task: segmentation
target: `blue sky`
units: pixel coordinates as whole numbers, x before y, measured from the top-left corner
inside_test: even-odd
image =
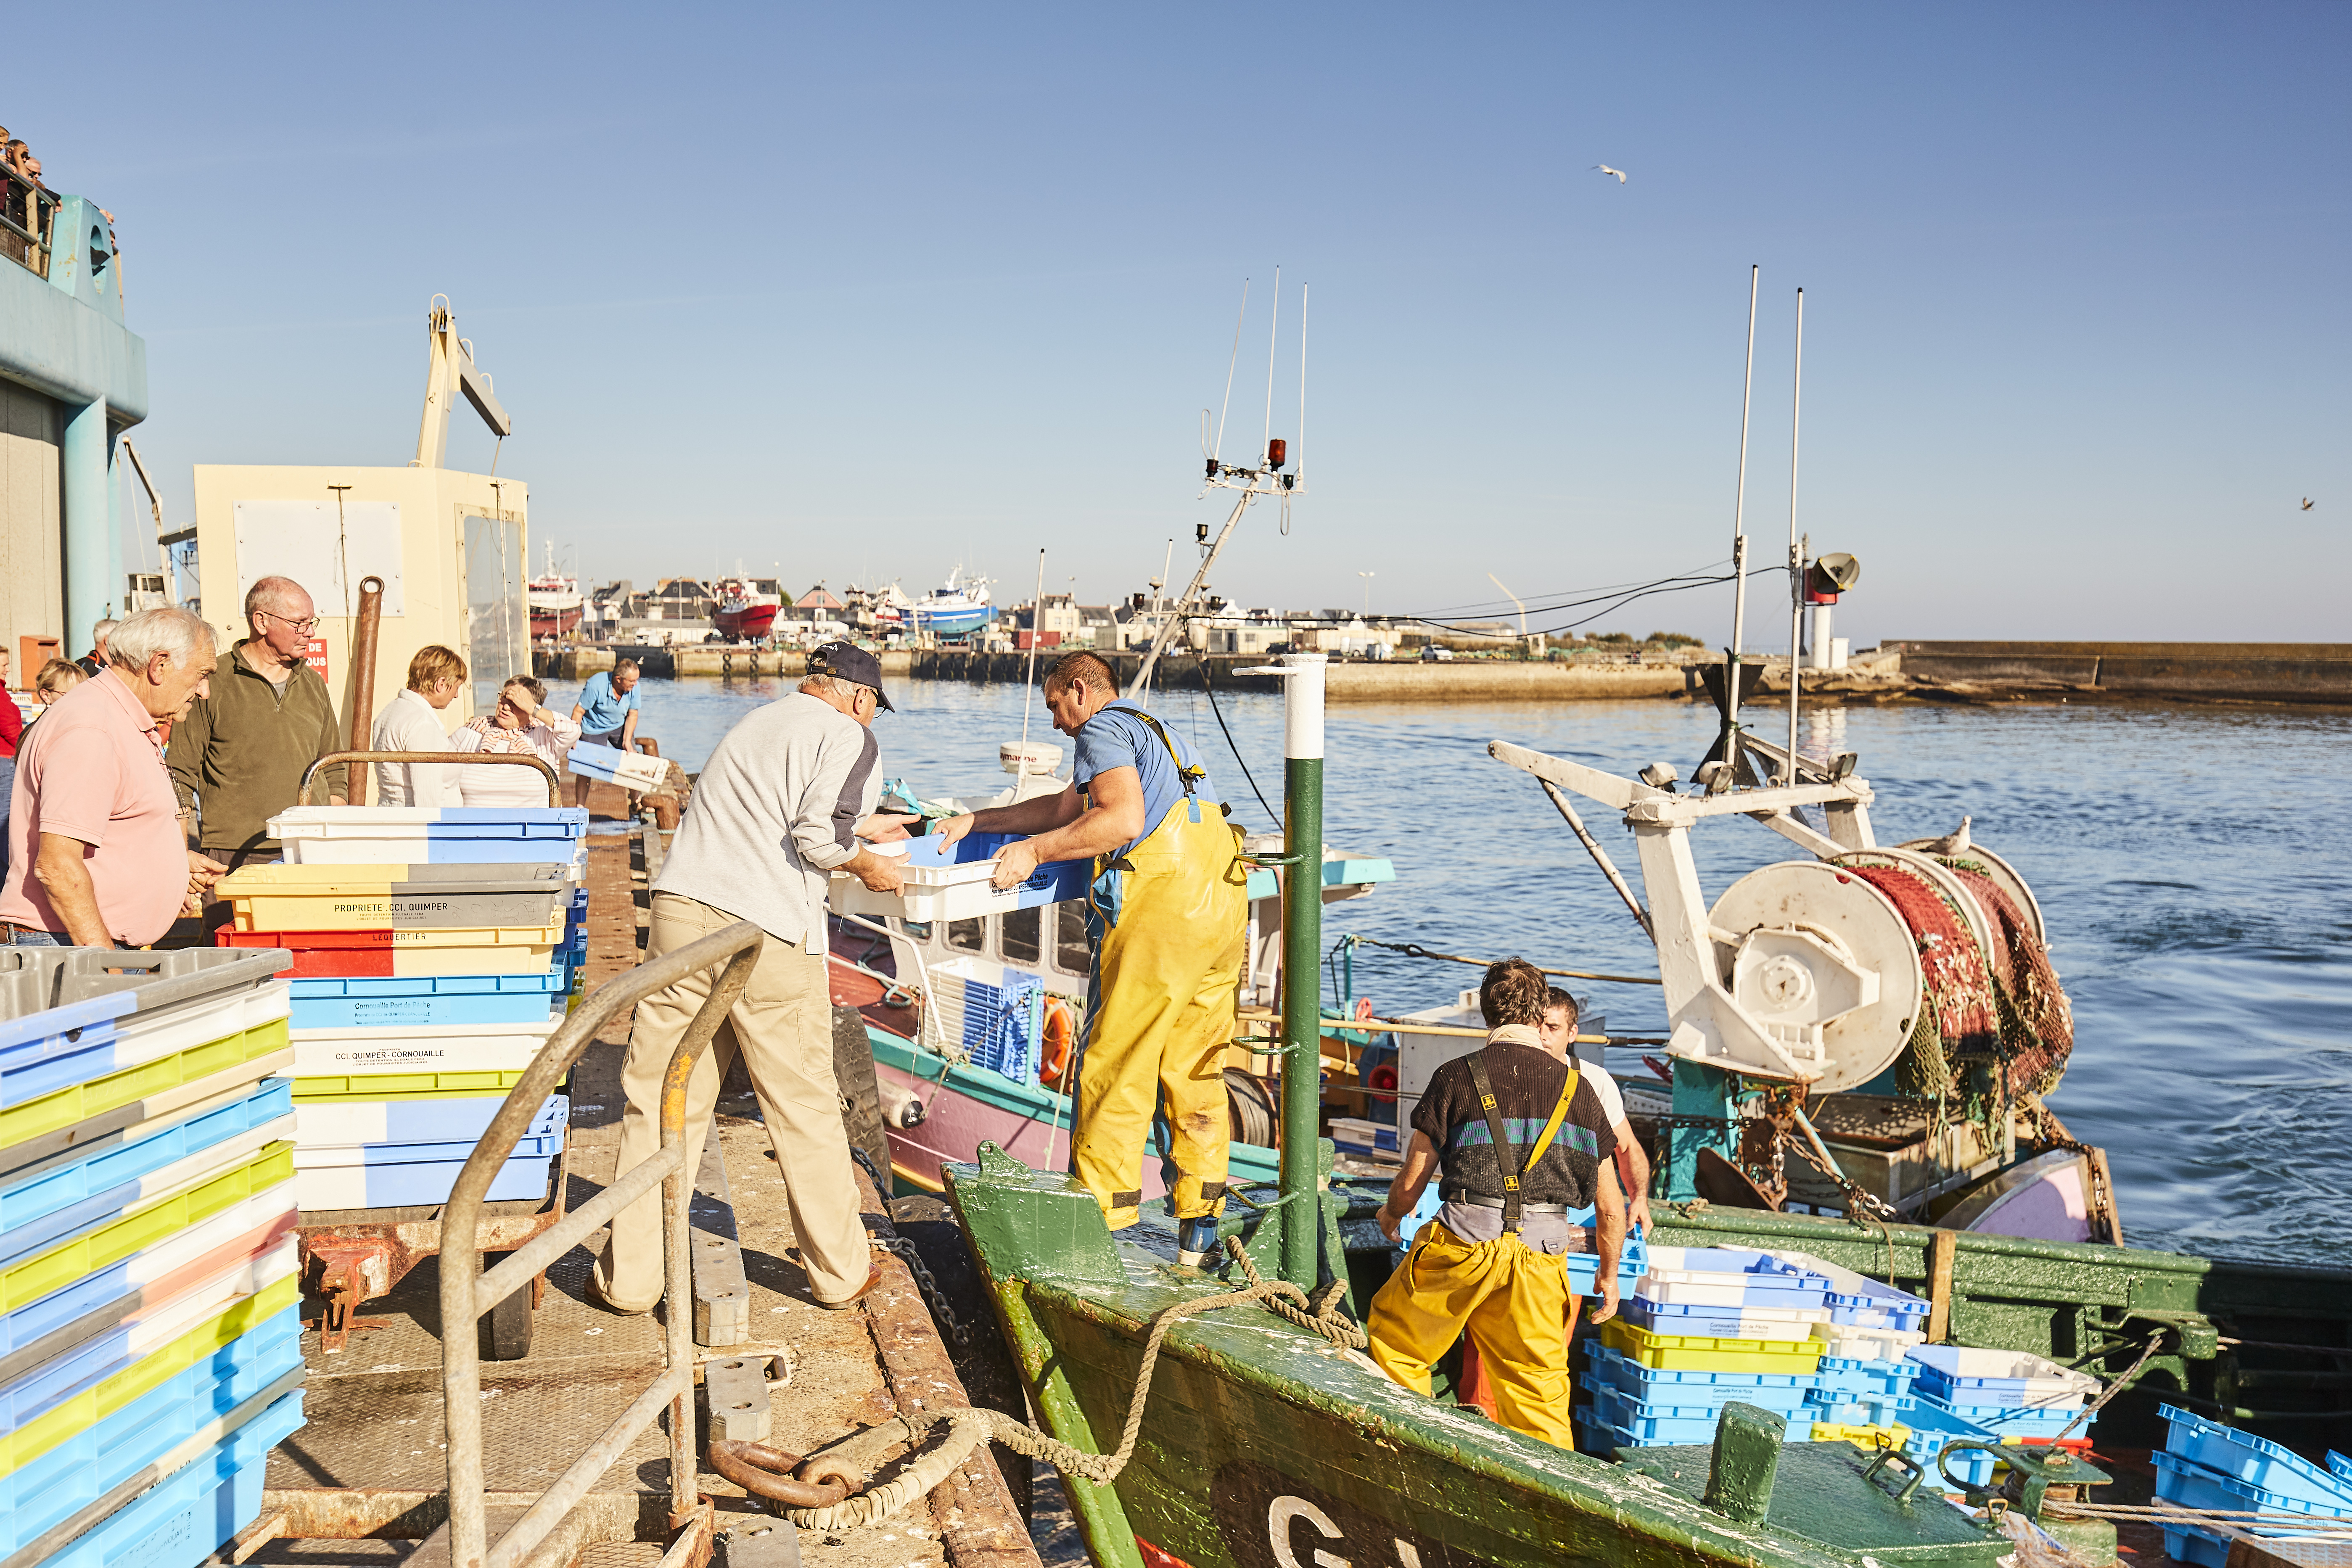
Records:
[[[1657,577],[1728,557],[1748,265],[1763,267],[1748,516],[1759,562],[1785,557],[1792,290],[1808,298],[1801,526],[1865,563],[1839,629],[1853,635],[2352,640],[2352,362],[2347,288],[2352,13],[2342,6],[782,8],[130,8],[99,37],[86,16],[18,18],[17,42],[89,68],[19,74],[5,117],[61,190],[90,193],[119,214],[131,324],[149,340],[154,413],[138,436],[176,521],[189,516],[192,463],[404,463],[414,450],[428,298],[446,292],[518,424],[499,468],[531,482],[534,533],[597,578],[780,568],[795,584],[897,576],[919,591],[961,560],[1024,597],[1042,546],[1050,584],[1097,601],[1139,587],[1219,504],[1197,500],[1199,409],[1219,402],[1242,277],[1255,278],[1226,450],[1254,446],[1265,420],[1265,304],[1276,262],[1286,291],[1274,433],[1296,438],[1297,286],[1311,284],[1307,481],[1288,537],[1253,513],[1216,586],[1247,603],[1354,604],[1422,612],[1495,604],[1490,571],[1526,598]],[[1591,629],[1725,631],[1721,590],[1633,605]],[[461,410],[452,464],[486,465],[490,442]]]

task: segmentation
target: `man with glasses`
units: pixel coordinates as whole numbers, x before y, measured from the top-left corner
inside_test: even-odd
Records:
[[[284,576],[266,576],[254,582],[243,603],[251,635],[234,646],[212,679],[209,696],[199,697],[171,736],[168,764],[181,799],[197,810],[197,849],[234,869],[250,862],[277,860],[281,847],[267,830],[269,818],[295,803],[303,773],[320,756],[344,749],[331,693],[307,659],[317,620],[311,598],[300,586]],[[322,770],[314,787],[325,789],[327,803],[343,804],[343,769],[341,765]]]

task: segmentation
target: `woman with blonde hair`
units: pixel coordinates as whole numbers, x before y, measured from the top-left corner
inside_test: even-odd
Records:
[[[472,720],[454,733],[450,747],[457,752],[533,755],[561,773],[569,751],[581,737],[579,724],[544,706],[545,685],[529,675],[517,674],[503,684],[494,713]],[[454,769],[466,807],[547,806],[546,779],[536,770],[520,767],[469,767]]]

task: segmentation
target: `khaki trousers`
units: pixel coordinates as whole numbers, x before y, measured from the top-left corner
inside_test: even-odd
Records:
[[[748,984],[689,1076],[685,1113],[687,1173],[698,1171],[720,1085],[737,1052],[742,1053],[762,1112],[813,1292],[820,1301],[845,1301],[865,1285],[871,1261],[833,1066],[832,1022],[826,957],[768,936]],[[672,1055],[722,969],[714,966],[638,1002],[622,1075],[625,1103],[615,1180],[659,1151],[661,1085]],[[660,1193],[658,1188],[616,1216],[593,1278],[608,1302],[625,1311],[649,1311],[665,1291]],[[736,916],[681,895],[657,892],[652,898],[648,957],[658,957],[736,923]],[[758,1200],[738,1190],[737,1203]]]

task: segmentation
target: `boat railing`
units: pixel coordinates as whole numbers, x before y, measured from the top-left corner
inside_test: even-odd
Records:
[[[44,278],[48,276],[54,223],[60,198],[5,164],[0,164],[0,253]]]

